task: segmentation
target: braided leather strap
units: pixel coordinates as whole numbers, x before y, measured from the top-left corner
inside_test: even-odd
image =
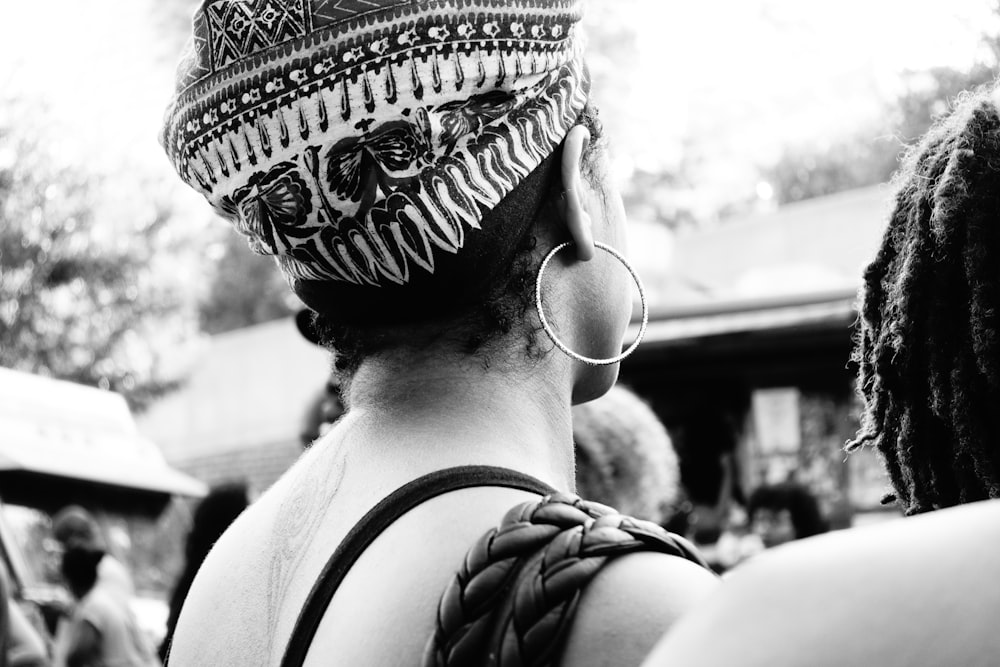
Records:
[[[436,630],[425,650],[422,666],[495,665],[502,667],[555,664],[584,588],[611,558],[630,553],[649,551],[679,556],[707,568],[705,562],[690,543],[650,522],[621,515],[611,508],[568,494],[554,494],[539,501],[520,504],[508,512],[499,527],[490,530],[468,551],[463,565],[445,591],[439,603]]]

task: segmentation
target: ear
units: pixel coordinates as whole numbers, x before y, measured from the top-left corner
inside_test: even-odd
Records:
[[[578,260],[589,261],[594,255],[595,251],[591,218],[583,206],[583,185],[581,166],[583,151],[590,141],[590,131],[584,126],[578,125],[571,128],[564,141],[561,168],[562,181],[564,189],[564,201],[563,214],[571,239],[576,246]]]

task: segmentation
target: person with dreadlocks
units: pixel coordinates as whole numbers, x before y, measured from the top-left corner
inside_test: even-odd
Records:
[[[167,117],[162,142],[178,174],[247,238],[253,251],[274,256],[294,292],[309,306],[321,340],[332,350],[348,410],[218,541],[197,574],[180,613],[168,660],[172,666],[329,665],[637,664],[676,617],[718,582],[691,546],[652,523],[633,519],[575,496],[571,406],[601,396],[614,384],[632,310],[631,285],[637,278],[618,249],[625,241],[625,212],[614,184],[583,58],[582,0],[204,0],[193,16],[193,37]]]
[[[865,403],[861,430],[849,448],[872,444],[881,454],[895,492],[886,499],[897,501],[907,515],[1000,496],[1000,330],[1000,228],[996,222],[1000,206],[1000,172],[997,167],[1000,148],[995,92],[987,90],[967,95],[949,117],[935,126],[910,154],[898,174],[896,201],[882,245],[864,275],[858,342],[853,356],[859,368],[859,388]]]
[[[861,429],[849,448],[873,444],[884,459],[894,498],[908,517],[874,526],[806,539],[766,552],[735,571],[718,592],[671,630],[645,664],[649,666],[703,667],[739,664],[744,667],[875,665],[882,667],[982,666],[1000,664],[1000,588],[995,583],[1000,574],[1000,411],[1000,184],[1000,81],[960,97],[954,107],[908,152],[894,180],[895,200],[881,246],[865,273],[855,357],[859,368],[859,389],[865,403]]]

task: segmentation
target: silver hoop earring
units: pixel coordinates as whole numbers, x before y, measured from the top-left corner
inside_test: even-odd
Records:
[[[648,323],[649,308],[643,285],[637,273],[627,260],[616,250],[610,246],[599,242],[595,242],[595,247],[605,251],[614,257],[625,266],[638,287],[642,308],[642,322],[635,340],[630,347],[617,356],[604,359],[597,359],[584,356],[571,350],[559,339],[545,316],[542,305],[542,279],[544,272],[552,258],[561,250],[574,244],[570,242],[564,242],[551,249],[542,261],[536,277],[535,298],[536,308],[542,328],[555,345],[564,353],[574,359],[591,366],[598,366],[611,365],[622,361],[635,351],[644,336]]]

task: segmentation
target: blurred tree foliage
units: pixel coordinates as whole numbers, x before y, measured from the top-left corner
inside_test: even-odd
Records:
[[[211,270],[207,294],[199,304],[199,319],[204,333],[216,334],[288,316],[302,306],[289,289],[272,258],[255,255],[249,250],[247,242],[231,225],[220,223],[221,238],[214,247],[210,257],[214,260]]]
[[[896,169],[900,155],[927,131],[935,119],[949,110],[951,102],[964,91],[992,81],[1000,63],[1000,36],[984,38],[994,53],[991,63],[978,63],[966,71],[943,66],[925,71],[906,72],[902,75],[903,93],[887,104],[884,116],[888,121],[888,127],[871,127],[823,148],[809,147],[789,147],[775,164],[763,170],[763,178],[773,186],[777,202],[784,204],[888,181]]]
[[[288,316],[302,306],[288,288],[273,259],[255,255],[249,250],[245,239],[236,232],[230,223],[217,218],[204,233],[213,240],[206,244],[205,264],[206,284],[198,298],[198,321],[202,332],[209,334],[218,334]],[[172,67],[179,61],[191,31],[191,18],[199,3],[195,0],[172,0],[151,4],[150,19],[156,26],[161,39],[155,46],[158,55]]]
[[[648,127],[657,120],[656,109],[638,107],[634,102],[633,89],[650,83],[641,79],[633,66],[643,55],[639,42],[636,17],[643,16],[650,0],[614,0],[614,2],[592,2],[587,5],[585,24],[588,38],[587,61],[592,83],[592,96],[600,112],[606,135],[611,138],[612,155],[616,158],[626,158],[626,162],[647,150],[649,142]],[[668,168],[660,164],[629,164],[628,178],[619,183],[626,210],[637,219],[660,222],[671,228],[695,223],[694,213],[687,199],[691,186],[683,165],[677,168]]]
[[[179,241],[166,232],[169,208],[150,197],[137,209],[118,196],[115,207],[101,206],[103,179],[80,166],[61,164],[58,152],[42,140],[44,122],[30,120],[37,110],[10,100],[3,100],[5,114],[0,120],[0,366],[113,390],[124,395],[137,410],[175,384],[162,369],[163,352],[191,333],[192,316],[184,311],[182,287],[172,278],[178,270],[170,265]]]

